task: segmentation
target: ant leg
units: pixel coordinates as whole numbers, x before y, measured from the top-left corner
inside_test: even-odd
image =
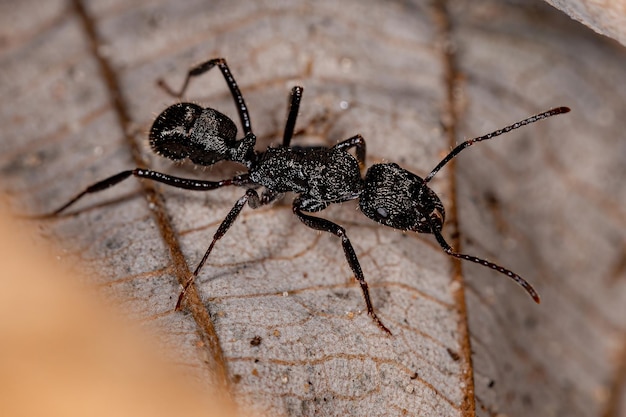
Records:
[[[55,216],[62,212],[86,195],[99,192],[109,188],[132,176],[152,180],[176,187],[190,190],[203,191],[211,190],[225,186],[231,185],[235,185],[239,186],[249,184],[250,180],[247,174],[237,176],[231,179],[214,182],[201,180],[181,178],[150,170],[135,168],[137,169],[123,171],[89,186],[65,204],[46,216]]]
[[[182,87],[177,93],[169,87],[163,80],[159,79],[156,83],[169,94],[179,98],[183,95],[187,88],[191,78],[204,74],[216,66],[220,69],[229,88],[236,105],[245,135],[252,133],[251,123],[250,118],[245,101],[233,76],[224,58],[215,58],[197,65],[189,69]]]
[[[328,220],[321,218],[308,215],[303,213],[300,206],[301,205],[300,198],[293,201],[293,212],[305,225],[315,230],[329,232],[341,238],[344,252],[347,261],[361,287],[367,308],[368,313],[374,321],[382,330],[391,335],[391,331],[386,327],[378,317],[375,312],[371,302],[367,282],[366,282],[358,259],[344,228]]]
[[[341,150],[347,150],[353,147],[357,148],[356,149],[356,156],[359,166],[361,170],[365,167],[366,151],[366,144],[364,138],[359,134],[356,135],[337,144],[332,147]]]
[[[289,147],[293,134],[303,92],[303,87],[299,86],[294,86],[291,91],[288,109],[288,115],[283,138],[283,147]]]
[[[192,284],[207,260],[215,245],[227,232],[239,215],[247,202],[251,208],[255,209],[261,206],[269,203],[275,200],[280,195],[272,192],[264,192],[260,198],[255,189],[248,189],[245,195],[238,200],[229,212],[218,228],[213,237],[212,241],[200,262],[194,271],[192,276],[183,287],[176,304],[175,310],[179,310],[189,288]]]

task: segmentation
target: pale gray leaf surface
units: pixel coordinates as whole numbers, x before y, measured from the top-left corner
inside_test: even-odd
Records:
[[[187,313],[173,310],[180,286],[203,254],[215,229],[243,191],[232,188],[201,194],[156,185],[153,190],[133,180],[82,201],[65,216],[41,222],[42,235],[57,245],[66,262],[80,261],[111,298],[121,301],[127,313],[156,329],[173,358],[205,383],[212,383],[221,368],[228,372],[229,388],[241,404],[268,415],[475,415],[549,415],[618,415],[624,396],[626,289],[624,277],[625,219],[623,110],[626,54],[544,5],[512,6],[499,2],[450,2],[447,9],[427,3],[334,2],[98,2],[88,3],[83,15],[71,4],[55,2],[3,5],[0,92],[12,101],[2,106],[2,185],[17,212],[39,213],[53,210],[87,185],[146,160],[152,168],[175,174],[217,179],[232,175],[239,168],[221,165],[205,171],[172,164],[150,154],[144,139],[156,113],[176,101],[155,86],[158,77],[177,87],[189,66],[212,57],[226,57],[247,101],[260,148],[280,142],[289,88],[297,83],[306,87],[295,142],[332,144],[360,132],[367,139],[369,164],[383,160],[394,161],[423,176],[450,147],[449,131],[460,138],[483,134],[555,105],[570,105],[574,111],[465,151],[456,168],[448,166],[432,183],[449,210],[448,236],[458,234],[465,252],[492,259],[522,274],[539,288],[544,300],[538,307],[513,283],[478,266],[463,265],[465,284],[431,237],[405,234],[373,224],[348,203],[319,213],[347,227],[370,286],[374,305],[395,336],[387,338],[369,319],[336,237],[308,230],[291,213],[290,198],[270,208],[246,210],[215,250],[197,282],[198,294]],[[193,82],[186,98],[216,108],[238,119],[223,79],[217,71]],[[210,344],[217,336],[223,355]],[[119,88],[118,102],[111,98],[112,87]],[[455,233],[455,207],[461,226]]]
[[[624,415],[624,377],[626,313],[624,270],[626,219],[626,190],[623,185],[626,174],[626,143],[624,139],[626,54],[617,44],[606,42],[562,15],[542,13],[550,8],[506,7],[495,1],[476,7],[470,1],[452,8],[459,69],[464,76],[461,102],[465,116],[460,125],[463,136],[474,136],[499,126],[491,121],[511,118],[512,107],[520,115],[564,103],[572,108],[572,113],[510,135],[506,140],[476,149],[474,155],[459,158],[458,184],[461,228],[467,252],[491,254],[536,284],[543,298],[540,306],[530,305],[521,293],[511,291],[504,284],[472,266],[467,266],[468,300],[478,410],[485,409],[483,414],[613,416]]]

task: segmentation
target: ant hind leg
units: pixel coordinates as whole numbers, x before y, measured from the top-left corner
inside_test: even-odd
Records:
[[[189,84],[191,78],[202,75],[216,66],[219,68],[230,90],[232,96],[236,105],[243,129],[245,135],[252,133],[251,122],[246,103],[232,74],[224,58],[215,58],[197,65],[189,69],[181,89],[177,92],[170,88],[164,80],[160,79],[156,82],[164,91],[173,96],[179,98],[184,94]]]

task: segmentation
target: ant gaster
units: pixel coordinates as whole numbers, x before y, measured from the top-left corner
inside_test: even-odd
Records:
[[[455,252],[440,233],[446,216],[444,206],[428,183],[440,169],[464,149],[478,142],[492,138],[545,118],[570,111],[567,107],[554,108],[483,136],[465,141],[455,148],[423,179],[393,163],[382,163],[371,166],[363,179],[361,173],[365,163],[366,145],[362,135],[357,135],[329,147],[290,147],[303,91],[302,86],[292,88],[282,145],[259,151],[254,150],[256,140],[245,101],[225,60],[218,57],[189,69],[181,90],[176,93],[160,80],[158,84],[173,96],[180,97],[184,94],[191,78],[198,76],[217,66],[225,79],[236,105],[244,134],[243,139],[237,139],[237,127],[229,117],[212,108],[204,108],[192,103],[180,103],[170,106],[157,117],[150,130],[149,141],[154,153],[176,161],[187,159],[198,165],[208,166],[224,160],[240,163],[247,167],[246,173],[218,182],[177,177],[141,168],[121,172],[88,187],[51,215],[59,214],[85,195],[98,192],[115,185],[131,176],[152,180],[176,187],[199,191],[211,190],[227,186],[247,187],[246,193],[237,201],[218,228],[210,245],[180,295],[176,308],[179,309],[186,292],[205,263],[217,241],[223,237],[246,204],[255,209],[278,199],[285,193],[291,192],[297,195],[292,204],[293,212],[305,225],[313,229],[331,233],[340,238],[346,259],[361,287],[369,315],[383,331],[392,334],[376,314],[371,302],[367,284],[356,254],[344,228],[326,219],[308,214],[319,212],[332,204],[358,199],[360,211],[366,216],[379,223],[399,230],[433,234],[439,245],[448,255],[483,265],[507,276],[523,287],[538,304],[539,296],[532,286],[517,274],[491,262],[469,255]],[[261,196],[256,190],[263,186]],[[354,148],[354,156],[347,151]]]

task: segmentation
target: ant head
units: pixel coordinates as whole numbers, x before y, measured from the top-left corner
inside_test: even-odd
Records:
[[[155,153],[173,160],[180,160],[188,158],[196,164],[208,166],[222,160],[230,160],[246,164],[253,150],[255,140],[253,136],[236,142],[237,128],[234,122],[227,116],[211,108],[204,108],[192,103],[178,103],[167,108],[158,116],[152,126],[149,137],[150,144]]]
[[[438,232],[442,228],[445,218],[445,211],[443,205],[437,195],[430,189],[422,178],[400,167],[394,163],[372,165],[366,173],[364,189],[359,198],[360,210],[369,218],[381,224],[398,229],[427,233],[432,233],[431,224]]]

